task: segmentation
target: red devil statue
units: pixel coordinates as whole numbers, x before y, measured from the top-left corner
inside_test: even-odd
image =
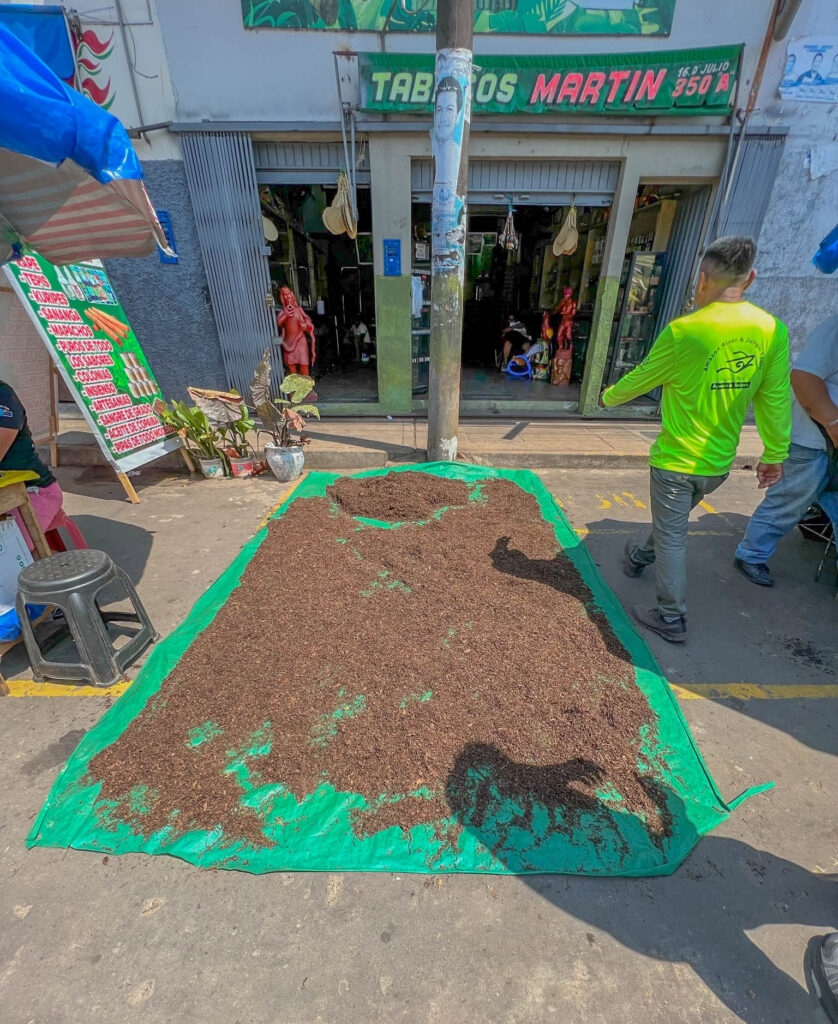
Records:
[[[283,333],[282,348],[284,361],[287,372],[308,375],[310,366],[316,361],[316,347],[313,323],[308,315],[299,305],[293,292],[285,285],[280,290],[280,298],[282,305],[276,316],[278,326]]]

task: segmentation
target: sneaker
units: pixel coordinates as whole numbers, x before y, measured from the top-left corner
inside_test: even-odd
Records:
[[[675,643],[685,642],[687,638],[686,618],[682,616],[669,621],[661,615],[657,608],[647,609],[642,606],[635,606],[633,613],[636,620],[646,628],[656,633],[667,641]]]
[[[623,571],[625,575],[631,578],[637,578],[641,576],[647,565],[635,561],[632,556],[633,551],[637,549],[630,538],[626,543],[624,550],[624,556]]]
[[[757,585],[765,587],[772,587],[776,584],[767,564],[763,563],[749,563],[739,558],[734,558],[734,565],[752,582]]]
[[[831,933],[819,941],[807,964],[809,976],[813,987],[830,1021],[838,1023],[838,934]]]

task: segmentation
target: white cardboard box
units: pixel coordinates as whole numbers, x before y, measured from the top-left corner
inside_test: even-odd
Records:
[[[0,615],[5,614],[15,606],[18,577],[23,568],[32,563],[33,559],[15,518],[0,519]]]

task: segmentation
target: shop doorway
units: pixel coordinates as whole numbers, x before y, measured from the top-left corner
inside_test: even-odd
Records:
[[[355,240],[344,234],[332,235],[323,224],[323,211],[334,200],[337,189],[319,184],[305,185],[261,185],[260,194],[272,290],[276,306],[280,306],[280,288],[289,287],[314,324],[317,356],[311,371],[317,382],[318,405],[327,405],[347,402],[376,402],[378,394],[371,207],[369,187],[357,188],[358,230]],[[277,365],[281,358],[281,348],[277,342],[275,356]]]
[[[554,402],[558,410],[578,401],[601,267],[610,206],[590,206],[514,204],[508,203],[470,203],[468,209],[461,395],[464,400],[495,402]],[[427,342],[429,334],[430,203],[413,203],[414,274],[422,280],[423,306],[413,306],[414,394],[420,397],[427,387]],[[577,236],[558,256],[553,244],[573,209]]]

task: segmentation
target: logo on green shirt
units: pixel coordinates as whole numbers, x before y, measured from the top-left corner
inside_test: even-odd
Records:
[[[737,374],[749,369],[754,365],[756,357],[754,354],[748,354],[742,351],[736,351],[731,359],[728,360],[725,365],[716,370],[717,373],[728,370],[733,373]]]

